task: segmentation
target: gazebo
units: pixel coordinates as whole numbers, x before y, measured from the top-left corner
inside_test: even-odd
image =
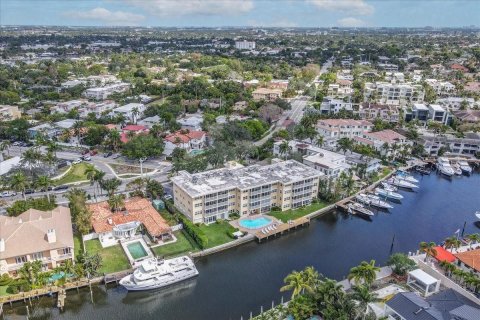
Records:
[[[433,277],[420,269],[416,269],[408,273],[407,284],[408,285],[416,290],[420,291],[426,297],[439,291],[441,281]]]

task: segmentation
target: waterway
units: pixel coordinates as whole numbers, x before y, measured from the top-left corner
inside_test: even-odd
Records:
[[[258,314],[261,305],[270,306],[273,298],[278,302],[282,295],[279,291],[284,277],[294,269],[300,270],[310,265],[326,276],[340,280],[348,273],[349,269],[364,260],[375,259],[379,265],[385,263],[391,253],[392,240],[395,235],[392,252],[407,252],[416,250],[420,241],[441,241],[463,227],[466,221],[465,233],[480,232],[476,226],[474,212],[480,209],[480,174],[447,179],[433,173],[429,176],[415,175],[420,181],[420,187],[416,192],[401,191],[405,198],[388,212],[380,211],[370,220],[334,212],[312,221],[310,227],[289,234],[280,238],[260,244],[254,242],[210,256],[199,259],[196,263],[200,274],[197,278],[164,290],[136,293],[128,293],[120,287],[107,289],[103,286],[94,287],[92,304],[89,290],[83,290],[78,293],[72,291],[68,293],[64,313],[52,307],[55,303],[54,298],[46,297],[34,302],[34,306],[30,308],[31,319],[59,319],[66,320],[89,319],[145,319],[179,320],[186,319],[233,319],[248,318],[250,311]],[[18,305],[13,311],[5,305],[6,319],[25,319],[26,309],[24,305]]]

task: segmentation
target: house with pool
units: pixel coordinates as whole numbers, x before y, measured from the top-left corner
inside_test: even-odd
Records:
[[[163,242],[168,241],[172,239],[172,229],[152,205],[148,199],[138,197],[134,197],[125,200],[124,210],[113,212],[107,201],[89,204],[88,209],[91,213],[91,221],[94,232],[94,237],[99,239],[102,247],[107,247],[115,245],[119,243],[123,244],[130,241],[138,239],[143,245],[147,244],[154,245]],[[138,245],[133,245],[135,250],[139,248]]]
[[[254,165],[246,167],[236,162],[229,162],[224,168],[193,174],[181,170],[178,175],[172,178],[174,202],[177,209],[195,223],[212,223],[219,219],[228,219],[230,214],[234,213],[244,216],[263,214],[270,212],[273,207],[278,207],[283,211],[309,205],[317,196],[320,179],[325,177],[324,173],[306,165],[294,160],[283,161],[278,159],[273,159],[271,165]]]

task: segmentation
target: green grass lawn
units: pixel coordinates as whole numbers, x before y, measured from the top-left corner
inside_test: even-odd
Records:
[[[7,290],[8,286],[0,286],[0,296],[9,295],[9,293],[7,293]]]
[[[72,166],[72,167],[68,173],[61,178],[53,181],[55,186],[56,185],[62,185],[68,183],[72,183],[74,182],[88,180],[85,174],[86,169],[92,166],[93,165],[83,162],[78,164]]]
[[[229,236],[228,233],[234,232],[237,230],[226,221],[221,221],[219,222],[213,223],[209,225],[200,225],[199,228],[204,232],[208,239],[208,243],[207,248],[213,247],[235,240]]]
[[[81,235],[76,234],[75,236],[74,234],[74,257],[77,258],[83,250],[82,240],[81,239]]]
[[[190,252],[198,251],[199,250],[198,246],[192,238],[189,235],[182,231],[178,231],[174,233],[174,234],[177,239],[177,241],[173,243],[160,246],[152,248],[152,250],[156,256],[164,257],[168,257],[177,256]]]
[[[87,253],[92,254],[99,253],[102,258],[102,266],[99,271],[101,273],[111,273],[120,271],[125,270],[131,268],[130,264],[126,255],[125,254],[121,245],[117,245],[106,248],[102,248],[99,240],[96,239],[92,240],[85,241],[85,245]]]
[[[286,222],[289,220],[293,220],[304,216],[308,214],[321,209],[329,205],[328,203],[321,201],[310,205],[306,207],[293,210],[281,211],[273,211],[267,214],[274,217],[282,221],[282,222]]]
[[[379,181],[381,179],[385,177],[393,171],[388,167],[384,167],[381,172],[377,173],[373,180],[373,182]]]

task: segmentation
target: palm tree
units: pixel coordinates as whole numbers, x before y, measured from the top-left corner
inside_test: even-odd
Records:
[[[369,287],[365,285],[357,285],[352,287],[353,293],[352,291],[351,297],[358,302],[359,311],[360,311],[362,319],[364,319],[369,310],[369,303],[378,302],[380,299],[377,298],[378,294],[371,292],[371,291]]]
[[[446,240],[445,238],[445,248],[448,249],[457,249],[460,247],[461,243],[461,241],[454,236],[450,237],[449,236]]]
[[[111,148],[110,147],[114,150],[113,151],[117,152],[120,145],[122,143],[120,133],[118,130],[114,129],[109,131],[107,137],[105,141],[107,148]]]
[[[10,182],[10,186],[14,191],[21,192],[23,196],[25,201],[26,201],[26,197],[25,192],[26,189],[30,184],[27,178],[23,172],[19,171],[18,171],[11,177]]]
[[[11,146],[11,142],[9,140],[6,140],[2,141],[0,145],[0,149],[2,152],[6,150],[7,151],[7,155],[10,156],[9,153],[9,149]]]
[[[419,245],[420,251],[424,252],[426,254],[425,259],[426,262],[429,256],[434,257],[438,254],[437,253],[436,248],[435,250],[436,244],[433,242],[421,242]]]
[[[84,124],[80,121],[75,121],[72,128],[74,133],[77,138],[77,145],[80,144],[80,135],[82,131],[83,125]]]
[[[351,280],[353,279],[356,284],[362,282],[369,286],[375,281],[376,277],[376,272],[380,271],[380,268],[375,266],[375,260],[371,260],[370,262],[362,261],[360,265],[352,268],[348,276],[348,279]]]
[[[38,148],[30,148],[25,151],[22,155],[22,159],[20,163],[24,166],[28,167],[30,171],[30,175],[33,176],[33,169],[39,162],[42,157],[41,153],[36,149]]]
[[[445,271],[446,274],[450,277],[453,271],[455,271],[457,269],[455,265],[445,260],[444,260],[439,263],[440,267],[442,267]]]
[[[87,178],[88,179],[90,180],[90,184],[94,187],[93,191],[94,191],[94,198],[96,198],[95,186],[94,185],[95,181],[95,178],[99,170],[94,167],[89,165],[85,170],[85,174]]]
[[[307,289],[311,292],[317,285],[320,280],[320,278],[319,274],[315,269],[314,267],[310,266],[308,266],[301,272],[304,279],[305,287],[306,285],[305,289],[308,288],[312,289],[311,290]]]
[[[52,186],[53,182],[47,175],[40,175],[42,176],[38,176],[34,183],[34,185],[42,190],[46,190],[47,194],[48,201],[50,202],[50,192],[49,188]]]
[[[324,137],[320,135],[316,137],[318,138],[317,139],[316,142],[317,146],[322,147],[324,143]]]
[[[54,141],[50,141],[47,145],[47,151],[52,153],[56,156],[55,157],[58,155],[56,153],[59,149],[60,151],[60,146]]]
[[[101,188],[107,191],[109,197],[110,197],[115,194],[116,191],[121,184],[121,182],[120,180],[116,178],[111,178],[113,179],[101,180],[100,183]]]
[[[139,107],[133,107],[131,113],[132,117],[132,121],[135,125],[137,121],[137,117],[140,113],[140,112],[138,108]]]
[[[113,195],[109,197],[108,201],[109,207],[110,205],[111,210],[115,212],[123,208],[124,208],[125,204],[125,200],[124,202],[125,197],[123,194],[119,194],[117,195]]]
[[[287,276],[284,280],[285,286],[281,287],[280,291],[282,292],[292,290],[292,299],[293,299],[301,293],[305,288],[305,280],[304,275],[300,272],[294,271],[288,275]]]
[[[96,183],[96,187],[98,187],[101,195],[101,184],[103,180],[103,179],[106,174],[104,171],[99,170],[98,169],[93,178]]]
[[[291,148],[289,145],[288,141],[284,140],[279,146],[279,152],[280,154],[285,156],[285,160],[288,153]]]
[[[342,138],[340,138],[337,142],[338,150],[342,150],[344,154],[353,147],[353,142],[351,139],[344,137]]]
[[[477,233],[473,233],[475,234],[471,234],[466,237],[470,240],[469,246],[470,244],[470,249],[473,242],[474,243],[478,243],[480,240],[480,235]]]

